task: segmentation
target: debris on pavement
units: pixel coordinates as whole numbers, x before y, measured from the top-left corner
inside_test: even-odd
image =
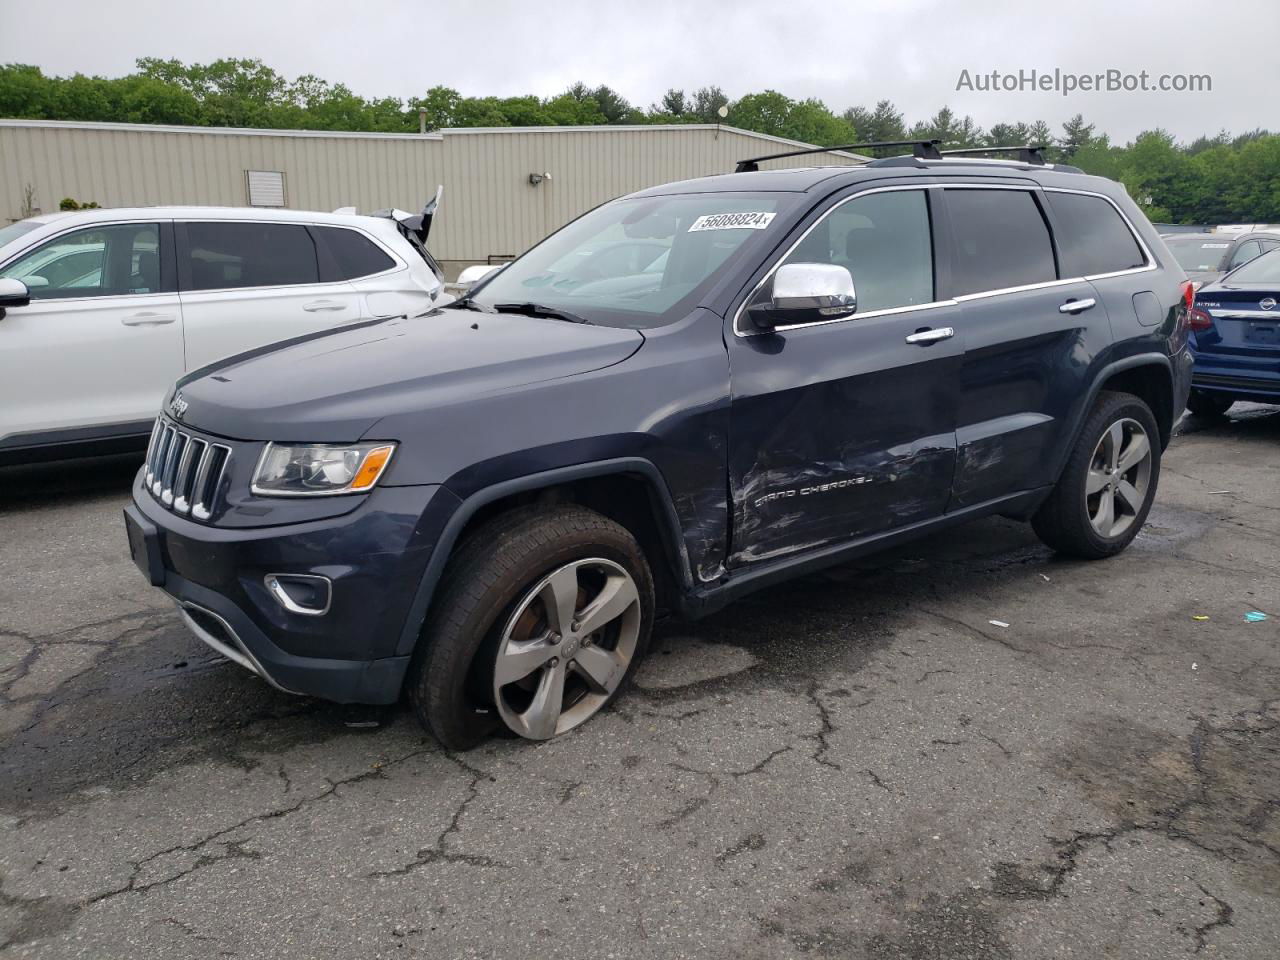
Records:
[[[1009,623],[1001,620],[992,619],[988,621],[991,625],[1003,628],[1007,628],[1011,625]]]
[[[1244,620],[1248,622],[1259,622],[1267,620],[1269,616],[1265,613],[1260,611],[1249,611],[1244,615]]]
[[[1194,615],[1190,618],[1194,621],[1207,621],[1211,618],[1207,615]]]

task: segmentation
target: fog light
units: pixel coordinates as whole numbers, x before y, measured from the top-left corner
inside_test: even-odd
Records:
[[[326,577],[318,575],[290,574],[267,574],[263,580],[268,592],[285,610],[295,614],[311,616],[321,616],[328,612],[331,601],[331,581]]]

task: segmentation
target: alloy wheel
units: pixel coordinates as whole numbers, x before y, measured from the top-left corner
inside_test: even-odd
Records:
[[[1091,460],[1085,487],[1087,509],[1091,525],[1097,534],[1108,539],[1122,536],[1135,521],[1144,504],[1150,482],[1153,452],[1150,439],[1141,424],[1132,418],[1123,418],[1110,425],[1099,440]]]
[[[493,696],[499,716],[512,731],[527,739],[544,740],[562,734],[586,721],[604,705],[622,682],[634,657],[641,627],[640,595],[632,576],[619,564],[599,557],[566,563],[537,582],[523,595],[505,626],[498,645],[493,672]]]

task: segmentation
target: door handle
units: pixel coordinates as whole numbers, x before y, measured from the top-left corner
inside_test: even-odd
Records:
[[[176,321],[176,315],[151,312],[142,312],[121,318],[121,324],[132,326],[152,326],[168,324]]]
[[[339,301],[327,300],[320,300],[310,302],[304,305],[302,309],[308,312],[330,312],[343,311],[347,309],[347,305]]]
[[[1093,298],[1087,298],[1085,299],[1072,299],[1065,302],[1059,306],[1059,312],[1065,314],[1073,314],[1085,311],[1095,306],[1097,301]]]
[[[952,327],[943,327],[941,328],[921,330],[907,336],[904,341],[909,344],[922,345],[928,345],[941,340],[953,337],[955,332]]]

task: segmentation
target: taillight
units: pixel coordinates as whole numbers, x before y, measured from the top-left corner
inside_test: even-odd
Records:
[[[1195,284],[1191,280],[1186,280],[1181,284],[1182,297],[1188,311],[1193,310],[1196,290]]]
[[[1190,310],[1189,315],[1189,326],[1192,331],[1203,331],[1212,328],[1213,324],[1212,317],[1206,312],[1193,306]]]

